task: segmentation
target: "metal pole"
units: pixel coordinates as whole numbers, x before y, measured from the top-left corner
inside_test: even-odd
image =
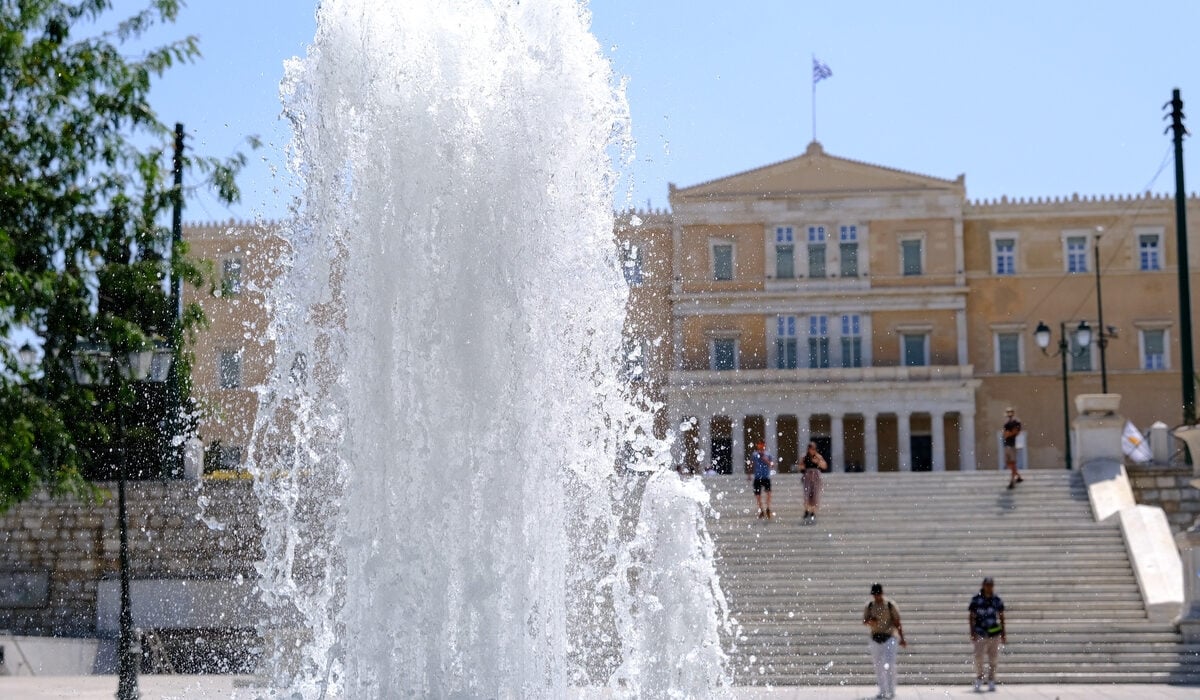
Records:
[[[140,648],[133,642],[133,625],[131,604],[127,515],[126,504],[126,486],[127,454],[123,441],[125,437],[123,411],[118,410],[119,431],[121,442],[121,463],[119,467],[118,496],[119,557],[120,575],[120,607],[118,654],[118,670],[119,680],[117,696],[118,700],[136,700],[140,697],[137,677],[140,653]]]
[[[1184,182],[1183,137],[1186,131],[1183,125],[1183,105],[1180,89],[1174,89],[1171,102],[1172,110],[1172,124],[1169,128],[1174,130],[1174,150],[1176,189],[1175,205],[1176,221],[1178,286],[1181,327],[1180,339],[1181,347],[1183,420],[1185,425],[1194,425],[1196,421],[1196,395],[1190,303],[1190,266],[1187,243],[1188,235],[1186,220],[1186,192]]]
[[[182,240],[183,177],[184,127],[183,123],[176,123],[175,130],[173,165],[174,182],[173,199],[172,230],[172,256]],[[177,319],[182,319],[182,278],[172,274],[171,285],[171,303]]]
[[[1064,432],[1065,456],[1065,468],[1069,470],[1072,468],[1072,457],[1069,412],[1068,378],[1067,355],[1070,347],[1067,338],[1065,322],[1060,322],[1059,354],[1061,359],[1061,374]]]
[[[1107,394],[1106,350],[1107,340],[1102,308],[1101,279],[1099,244],[1100,234],[1096,233],[1094,246],[1095,256],[1095,268],[1098,320],[1098,344],[1100,351],[1100,361],[1102,385],[1102,393]]]
[[[183,191],[184,127],[183,123],[176,123],[173,162],[174,185],[173,196],[171,260],[175,263],[174,256],[182,245],[182,213],[184,201]],[[180,368],[176,362],[172,362],[166,390],[165,423],[172,439],[183,431],[179,418],[181,411],[181,385]],[[182,276],[172,272],[170,289],[172,310],[175,315],[170,341],[173,347],[181,347],[183,315]],[[164,478],[179,478],[182,471],[182,452],[173,448],[167,451],[168,459],[162,459],[160,469]]]
[[[815,70],[812,79],[812,99],[811,103],[812,115],[812,141],[816,143],[816,83]],[[816,65],[815,52],[812,57],[813,65],[814,67]]]

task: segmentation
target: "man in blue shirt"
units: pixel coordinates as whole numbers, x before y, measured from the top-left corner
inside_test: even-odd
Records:
[[[774,458],[765,451],[765,442],[759,441],[750,456],[750,460],[752,467],[752,476],[753,489],[758,509],[758,518],[773,518],[771,507],[771,470],[774,466]],[[766,492],[764,509],[762,492]]]
[[[995,674],[1001,644],[1007,644],[1004,612],[1005,608],[1002,599],[994,594],[994,581],[990,576],[983,580],[980,592],[973,597],[969,606],[969,620],[970,632],[973,645],[976,677],[974,683],[974,689],[980,692],[984,677],[986,656],[989,690],[995,691]]]

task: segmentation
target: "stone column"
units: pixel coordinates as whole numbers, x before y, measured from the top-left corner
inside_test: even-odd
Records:
[[[878,441],[877,428],[877,415],[872,413],[863,413],[864,427],[864,463],[863,467],[865,472],[877,472],[879,463]]]
[[[944,472],[946,469],[945,446],[945,437],[944,426],[945,418],[944,414],[936,412],[932,412],[930,418],[931,422],[932,442],[932,471],[939,472]]]
[[[744,474],[745,465],[745,461],[748,455],[746,448],[744,436],[744,416],[740,413],[730,416],[731,424],[731,431],[732,447],[731,452],[733,463],[733,474]]]
[[[1181,613],[1175,621],[1186,644],[1200,644],[1200,521],[1192,527],[1176,535],[1175,540],[1178,547],[1182,563],[1184,596]],[[1194,480],[1193,484],[1200,488],[1200,480]]]
[[[976,471],[975,436],[975,412],[970,410],[960,412],[959,422],[960,432],[960,470],[965,471]]]
[[[811,414],[796,414],[797,424],[797,435],[799,454],[803,456],[807,444],[811,439],[811,432],[810,428],[811,420]]]
[[[897,435],[898,465],[900,471],[911,471],[912,467],[911,452],[911,414],[904,412],[897,412]]]
[[[712,446],[711,423],[711,416],[705,414],[701,414],[696,417],[699,438],[697,444],[697,449],[700,454],[697,461],[697,465],[701,472],[707,471],[712,464],[712,457],[711,450]]]
[[[678,469],[685,463],[685,446],[690,437],[690,431],[686,431],[680,428],[684,423],[682,415],[677,412],[671,412],[669,415],[669,423],[668,428],[675,437],[671,444],[671,450],[672,466]]]
[[[764,440],[766,444],[766,449],[768,453],[778,460],[778,446],[777,423],[776,416],[765,412],[763,416],[764,428]]]
[[[829,466],[831,471],[841,472],[845,471],[844,441],[844,433],[843,416],[840,414],[831,414],[830,419],[831,445],[831,462]]]

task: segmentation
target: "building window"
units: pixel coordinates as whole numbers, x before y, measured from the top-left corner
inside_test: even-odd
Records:
[[[797,369],[797,337],[796,316],[777,316],[776,343],[776,369]]]
[[[1142,360],[1141,365],[1143,369],[1153,371],[1168,369],[1166,352],[1167,342],[1165,329],[1142,329],[1140,333],[1140,340]]]
[[[1072,343],[1071,348],[1070,369],[1074,372],[1088,372],[1093,370],[1093,356],[1090,345],[1080,347],[1078,344]]]
[[[711,341],[711,369],[715,371],[728,371],[737,369],[737,340],[734,338],[716,338]]]
[[[843,278],[853,278],[858,276],[858,244],[852,244],[842,243],[840,246],[840,273]]]
[[[829,339],[828,316],[809,316],[808,346],[809,350],[809,367],[813,369],[821,369],[830,367],[829,352]]]
[[[775,228],[775,275],[777,279],[791,279],[795,277],[794,237],[794,228],[789,226],[781,226]]]
[[[1067,236],[1064,244],[1065,250],[1066,272],[1071,273],[1088,273],[1087,237],[1083,236]]]
[[[225,446],[219,439],[210,443],[204,454],[204,473],[211,473],[221,471],[236,471],[242,468],[243,447],[239,446]]]
[[[622,267],[626,283],[631,287],[635,287],[640,286],[643,282],[642,255],[641,246],[631,242],[625,242],[623,246],[623,254]]]
[[[861,322],[859,314],[843,315],[841,319],[841,367],[862,367],[862,343]]]
[[[905,276],[916,276],[922,274],[922,241],[918,239],[901,240],[902,274]]]
[[[223,295],[239,295],[242,291],[242,272],[243,264],[241,258],[230,258],[223,261],[222,267],[221,290]]]
[[[810,278],[826,278],[826,228],[822,226],[808,226],[808,274]]]
[[[996,275],[1015,275],[1016,241],[1014,238],[998,238],[994,240],[994,269]]]
[[[231,389],[240,388],[242,381],[242,375],[241,352],[237,350],[221,350],[219,358],[219,386],[224,389]]]
[[[1017,333],[997,333],[996,338],[996,372],[1001,373],[1017,373],[1021,372],[1020,343],[1021,335]]]
[[[1143,271],[1156,271],[1162,269],[1161,248],[1160,244],[1161,240],[1161,234],[1153,233],[1143,233],[1138,235],[1139,269]]]
[[[733,279],[734,258],[734,247],[732,243],[713,243],[711,246],[713,280],[726,281]]]
[[[905,366],[928,366],[927,345],[928,336],[924,334],[903,334],[902,337]]]

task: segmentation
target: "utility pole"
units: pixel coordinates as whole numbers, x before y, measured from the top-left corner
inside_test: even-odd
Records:
[[[176,122],[175,131],[173,162],[174,188],[173,197],[171,263],[175,266],[175,257],[181,249],[182,239],[184,134],[184,125]],[[172,361],[167,388],[166,425],[170,427],[172,438],[181,434],[182,420],[180,363],[176,360]],[[170,302],[175,318],[170,341],[172,348],[183,348],[182,329],[183,319],[182,276],[172,272],[170,276]],[[165,478],[178,478],[182,473],[182,454],[173,446],[169,451],[170,457],[163,466]]]
[[[1173,92],[1172,100],[1165,104],[1164,108],[1171,106],[1171,113],[1163,117],[1172,120],[1166,131],[1174,131],[1174,151],[1176,186],[1176,221],[1179,303],[1181,322],[1180,340],[1181,344],[1183,417],[1184,425],[1196,425],[1196,397],[1190,302],[1190,268],[1187,244],[1188,234],[1186,222],[1186,192],[1184,182],[1183,137],[1187,132],[1183,124],[1184,116],[1180,91],[1177,87]]]

